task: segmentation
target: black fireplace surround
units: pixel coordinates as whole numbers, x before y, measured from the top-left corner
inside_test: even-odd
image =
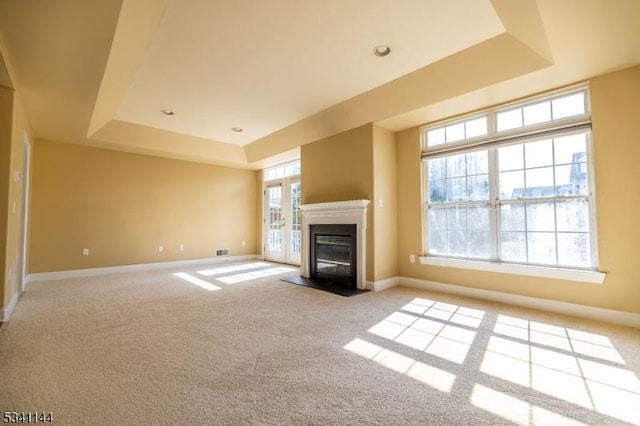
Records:
[[[323,280],[344,285],[348,287],[357,288],[356,233],[356,224],[317,224],[310,226],[310,275],[311,279],[322,281]]]

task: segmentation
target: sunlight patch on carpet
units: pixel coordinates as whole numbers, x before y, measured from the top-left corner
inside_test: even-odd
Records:
[[[224,274],[228,273],[248,270],[271,266],[270,264],[263,262],[252,262],[254,263],[249,263],[237,265],[221,267],[209,269],[205,270],[197,271],[198,274],[205,276],[211,276]]]
[[[499,315],[494,330],[495,335],[490,338],[480,369],[485,374],[537,391],[622,421],[640,425],[640,381],[634,372],[618,367],[626,364],[609,339],[605,336],[507,316]]]
[[[239,274],[218,278],[217,280],[226,284],[233,284],[246,281],[262,278],[269,277],[275,275],[296,271],[297,269],[290,268],[286,267],[277,267],[273,268],[250,272]]]
[[[503,393],[482,385],[476,384],[474,386],[470,400],[473,405],[484,410],[522,426],[537,425],[550,425],[585,426],[585,424],[576,420],[567,417],[542,408],[510,395]]]
[[[206,290],[211,291],[220,290],[221,288],[187,273],[181,272],[173,274],[182,279],[200,287]]]
[[[424,299],[415,299],[401,309],[407,312],[395,312],[369,329],[368,332],[414,349],[415,349],[461,365],[464,361],[477,333],[469,328],[477,328],[485,312],[455,305],[432,301]],[[455,320],[456,324],[450,324]]]
[[[431,355],[481,373],[468,394],[471,405],[520,425],[551,424],[584,425],[580,421],[585,414],[600,416],[600,421],[606,423],[614,420],[640,425],[640,381],[635,373],[622,367],[627,364],[607,336],[587,332],[500,314],[487,319],[484,311],[422,298],[416,298],[369,328],[368,333],[415,351],[415,358],[405,350],[402,354],[359,338],[352,340],[344,349],[445,392],[451,392],[456,376],[453,371],[447,371],[420,361]],[[576,413],[576,419],[548,410],[558,404],[570,404]],[[488,387],[501,382],[517,386],[520,391],[507,394]],[[472,349],[475,355],[468,356]]]
[[[453,386],[456,376],[451,373],[374,344],[366,341],[362,339],[356,338],[345,346],[344,349],[373,361],[393,371],[403,374],[442,392],[450,392]]]

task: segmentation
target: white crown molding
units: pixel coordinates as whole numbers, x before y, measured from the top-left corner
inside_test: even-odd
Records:
[[[195,266],[204,264],[233,262],[249,260],[254,260],[259,256],[253,255],[242,255],[240,256],[231,256],[208,258],[183,260],[143,264],[127,265],[86,269],[73,270],[49,272],[29,274],[27,278],[27,282],[32,282],[52,280],[82,277],[96,276],[105,274],[151,270],[160,268],[181,267]]]
[[[640,314],[622,311],[613,310],[539,298],[468,287],[412,278],[400,277],[399,285],[403,286],[485,300],[513,305],[594,320],[626,326],[640,328]]]

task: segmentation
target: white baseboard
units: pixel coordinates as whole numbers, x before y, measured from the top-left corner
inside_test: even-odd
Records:
[[[377,281],[371,282],[373,281],[366,281],[366,289],[376,292],[382,291],[399,285],[401,277],[393,277]]]
[[[8,306],[4,307],[5,308],[0,308],[0,322],[7,322],[9,319],[17,303],[18,297],[18,293],[14,294]]]
[[[570,303],[487,290],[448,284],[412,278],[400,277],[400,285],[415,288],[486,300],[557,313],[637,328],[640,328],[640,314],[594,307]]]
[[[49,272],[29,274],[27,278],[28,283],[32,282],[83,277],[95,276],[113,273],[118,273],[151,270],[161,268],[194,266],[215,263],[219,263],[243,261],[256,259],[257,255],[243,255],[239,256],[231,256],[195,259],[183,260],[143,264],[127,265],[63,271]]]

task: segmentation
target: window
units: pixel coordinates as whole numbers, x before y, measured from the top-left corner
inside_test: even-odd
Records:
[[[565,92],[493,110],[474,116],[422,128],[425,201],[425,247],[427,256],[576,269],[596,270],[598,265],[595,238],[595,210],[591,156],[591,125],[587,87],[583,86]]]
[[[301,161],[297,160],[292,162],[272,167],[264,170],[264,181],[268,181],[272,180],[279,179],[286,177],[296,176],[300,174],[300,162]]]

